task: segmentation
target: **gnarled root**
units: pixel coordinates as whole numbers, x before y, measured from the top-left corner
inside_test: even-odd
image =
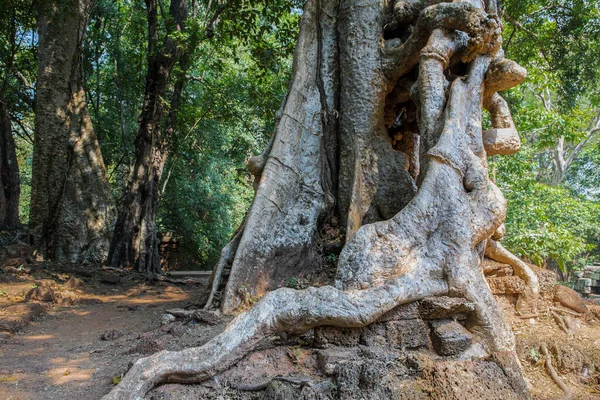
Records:
[[[501,243],[492,239],[489,239],[486,246],[485,252],[485,256],[495,261],[507,264],[511,266],[516,276],[517,276],[524,280],[531,289],[534,294],[539,294],[539,281],[536,274],[531,269],[528,265],[505,248],[503,247]]]
[[[524,280],[527,285],[528,290],[519,297],[517,304],[517,311],[528,316],[533,316],[538,314],[537,303],[539,296],[539,281],[536,275],[527,264],[503,247],[501,243],[492,239],[488,239],[485,251],[485,256],[495,261],[506,264],[511,266],[515,275]]]
[[[468,62],[473,60],[478,54],[487,53],[494,54],[500,46],[501,29],[496,17],[486,14],[483,10],[465,2],[443,3],[430,6],[421,11],[417,20],[412,35],[398,47],[387,47],[384,53],[384,72],[390,81],[394,82],[411,70],[418,63],[421,50],[427,43],[431,33],[436,29],[455,30],[466,32],[470,37],[468,45],[462,54],[463,61]]]
[[[556,384],[563,390],[564,396],[559,400],[569,400],[573,398],[573,394],[563,381],[559,378],[557,373],[552,364],[551,360],[551,356],[549,352],[545,343],[542,343],[541,350],[545,357],[545,364],[551,377]]]
[[[370,324],[386,312],[398,305],[420,299],[427,296],[447,294],[448,286],[442,278],[432,279],[426,269],[414,268],[406,274],[391,281],[387,284],[366,290],[341,291],[329,286],[296,291],[291,289],[283,288],[272,292],[263,297],[253,308],[237,317],[223,333],[214,338],[203,346],[175,352],[163,351],[137,361],[116,388],[102,399],[107,400],[141,399],[151,389],[158,384],[167,382],[190,383],[203,381],[225,369],[252,351],[265,338],[277,333],[300,334],[316,326],[325,325],[343,327],[362,327]]]

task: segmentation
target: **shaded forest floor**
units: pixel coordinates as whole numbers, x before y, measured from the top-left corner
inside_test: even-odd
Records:
[[[206,289],[206,282],[195,280],[176,282],[144,280],[129,272],[87,267],[67,267],[52,265],[5,266],[0,277],[0,391],[2,399],[96,399],[107,393],[136,359],[163,349],[172,350],[201,345],[223,330],[229,320],[217,317],[211,320],[192,319],[164,320],[165,310],[176,308],[193,308]],[[600,306],[588,304],[590,311],[573,338],[561,331],[550,315],[544,311],[551,303],[541,306],[542,314],[536,319],[520,319],[514,316],[512,303],[500,296],[500,303],[509,317],[517,339],[517,350],[529,381],[533,398],[544,399],[560,398],[562,393],[546,372],[539,349],[541,342],[546,343],[554,357],[557,370],[578,399],[600,399],[600,376],[597,370],[600,357]],[[167,385],[154,391],[150,398],[206,398],[239,399],[262,398],[258,393],[231,389],[228,383],[249,384],[263,381],[270,376],[307,374],[314,377],[318,375],[317,352],[304,338],[287,340],[279,339],[239,363],[235,370],[221,375],[222,381],[193,386]]]

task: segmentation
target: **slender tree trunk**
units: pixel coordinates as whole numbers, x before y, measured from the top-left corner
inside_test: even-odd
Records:
[[[97,138],[94,132],[86,103],[82,80],[81,51],[86,24],[92,2],[88,0],[73,0],[63,1],[43,0],[39,2],[38,17],[39,40],[34,153],[33,157],[32,188],[30,219],[41,252],[49,259],[70,262],[100,262],[106,257],[115,212],[107,177]]]
[[[20,227],[19,212],[20,184],[18,164],[12,130],[10,117],[7,104],[0,98],[0,229],[8,229]]]
[[[17,24],[15,10],[13,10],[13,16],[7,37],[10,44],[9,56],[2,72],[2,83],[0,89],[0,229],[8,229],[20,227],[19,212],[20,186],[19,169],[12,129],[11,119],[9,111],[9,106],[6,102],[6,96],[9,85],[9,80],[13,72],[14,62],[19,50],[19,45],[17,41]],[[17,76],[23,76],[17,73]]]
[[[158,204],[160,179],[168,154],[168,146],[173,129],[163,129],[163,117],[165,113],[164,99],[171,71],[181,55],[178,45],[173,37],[167,37],[161,50],[158,46],[158,4],[156,0],[147,0],[149,44],[148,49],[148,70],[146,79],[145,96],[141,114],[139,118],[139,127],[135,142],[136,147],[135,162],[130,180],[120,210],[109,252],[107,263],[115,267],[124,266],[136,268],[139,272],[152,273],[161,273],[158,253],[158,244],[156,236],[156,219]],[[173,21],[170,33],[183,30],[187,17],[187,0],[172,0],[170,10]],[[175,87],[175,104],[171,104],[172,110],[176,113],[179,100],[183,88],[182,84]]]

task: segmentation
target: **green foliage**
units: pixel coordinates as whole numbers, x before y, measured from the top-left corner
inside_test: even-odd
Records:
[[[198,62],[189,73],[200,78],[189,82],[185,96],[186,100],[180,111],[179,129],[172,142],[172,156],[166,168],[167,181],[160,203],[160,229],[177,232],[184,240],[184,247],[197,253],[197,261],[209,268],[216,261],[221,249],[241,222],[253,196],[253,191],[244,164],[245,159],[265,146],[273,130],[274,114],[284,94],[291,62],[289,58],[277,60],[279,73],[270,73],[257,80],[252,72],[257,66],[248,50],[241,43],[234,49],[230,46],[214,47],[206,43],[200,48]]]
[[[526,146],[519,154],[509,157],[495,157],[491,164],[495,169],[499,185],[508,201],[507,228],[506,246],[515,253],[541,266],[549,260],[553,260],[567,269],[580,269],[586,261],[599,258],[597,250],[600,240],[600,204],[583,198],[564,187],[552,186],[538,182],[535,178],[536,163],[531,160],[532,149]]]
[[[495,157],[491,163],[500,186],[508,201],[506,246],[513,252],[539,265],[552,262],[565,271],[581,268],[588,261],[600,259],[600,205],[598,196],[600,155],[597,136],[591,129],[600,111],[598,83],[600,79],[600,60],[597,56],[600,46],[600,10],[597,2],[578,0],[566,1],[508,0],[503,3],[505,14],[504,48],[508,56],[527,68],[528,78],[524,84],[503,94],[510,103],[514,119],[523,141],[523,149],[516,155],[509,157]],[[566,164],[567,171],[561,184],[557,186],[548,186],[557,171],[558,150],[564,151],[565,161],[573,153],[573,164]]]
[[[286,286],[290,288],[297,289],[299,286],[299,282],[298,278],[294,277],[290,277],[285,280],[285,282]]]
[[[256,1],[228,1],[224,9],[208,1],[188,3],[190,10],[185,32],[169,29],[169,13],[159,12],[159,42],[163,44],[168,34],[180,47],[190,50],[191,66],[175,65],[164,101],[165,115],[169,110],[174,80],[183,72],[187,77],[183,97],[177,112],[177,122],[162,180],[157,223],[160,231],[171,232],[180,238],[187,254],[192,255],[196,262],[208,268],[217,260],[220,250],[241,222],[254,194],[244,164],[246,158],[261,151],[268,141],[273,129],[274,114],[285,91],[291,65],[291,56],[298,27],[297,4],[278,0],[267,3]],[[146,9],[138,2],[127,0],[99,0],[89,22],[84,51],[86,87],[89,107],[115,197],[119,198],[126,182],[134,155],[134,140],[138,127],[137,119],[143,100],[148,39],[147,32]],[[209,29],[209,21],[217,15],[218,21]]]

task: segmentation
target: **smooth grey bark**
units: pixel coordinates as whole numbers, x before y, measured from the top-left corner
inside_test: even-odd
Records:
[[[81,45],[90,8],[93,2],[86,0],[73,0],[63,1],[43,0],[38,3],[38,21],[39,41],[35,117],[35,129],[30,212],[30,221],[39,249],[46,258],[64,262],[101,262],[106,258],[115,211],[104,165],[97,138],[93,130],[82,85],[81,56]]]
[[[337,60],[336,3],[328,0],[320,6],[312,1],[307,3],[301,24],[303,34],[299,37],[288,93],[278,113],[278,119],[270,152],[263,165],[258,161],[255,172],[260,178],[254,201],[247,216],[245,226],[238,245],[224,292],[220,308],[229,313],[240,305],[244,295],[243,290],[249,290],[254,297],[260,297],[277,286],[286,278],[320,267],[320,258],[315,249],[319,224],[333,208],[335,199],[328,170],[335,167],[327,164],[325,155],[328,150],[336,154],[336,149],[326,149],[325,134],[335,134],[337,106],[338,67]]]
[[[490,107],[493,129],[508,129],[515,126],[495,91],[515,86],[525,78],[522,68],[495,68],[503,63],[500,27],[494,1],[443,3],[425,8],[426,2],[421,2],[411,31],[383,32],[388,9],[377,0],[347,0],[338,5],[336,1],[317,0],[306,3],[290,89],[282,110],[270,153],[264,157],[264,170],[254,169],[261,180],[237,250],[222,309],[230,312],[237,306],[235,284],[261,282],[258,295],[268,287],[269,273],[279,273],[279,265],[269,265],[274,259],[306,265],[307,259],[297,260],[295,249],[309,250],[320,220],[319,214],[330,212],[331,192],[339,213],[345,214],[348,228],[346,243],[340,255],[334,286],[294,290],[283,288],[267,293],[253,307],[233,320],[224,332],[202,346],[177,352],[164,351],[138,361],[105,400],[142,398],[152,387],[165,382],[200,382],[225,369],[255,349],[261,339],[279,332],[300,334],[315,326],[364,327],[395,306],[430,296],[447,295],[466,298],[475,305],[475,315],[468,328],[487,352],[508,352],[516,359],[514,337],[479,268],[489,238],[498,238],[506,213],[506,201],[488,175],[486,149],[508,153],[518,150],[511,135],[492,135],[482,131],[482,109],[491,97],[498,106]],[[414,197],[393,216],[369,224],[364,221],[387,177],[380,177],[380,158],[385,161],[395,139],[388,137],[388,148],[379,148],[386,125],[387,96],[417,108],[422,156],[401,158],[420,161],[419,187]],[[339,49],[337,68],[339,79],[339,170],[337,192],[318,179],[326,170],[318,161],[326,157],[327,125],[323,119],[327,114],[327,90],[319,90],[319,71],[325,48]],[[337,22],[338,46],[325,46],[318,38],[335,38],[318,32],[324,19]],[[237,236],[223,254],[229,260],[236,246]],[[462,75],[445,74],[454,67],[461,67]],[[408,96],[404,94],[407,79],[413,81]],[[347,207],[342,205],[343,190],[349,198]],[[287,240],[294,245],[286,260]],[[405,164],[403,175],[410,177],[410,167]]]
[[[393,87],[382,71],[383,65],[380,43],[384,13],[380,6],[362,7],[359,3],[328,1],[307,2],[301,24],[302,33],[299,38],[288,94],[278,114],[278,121],[268,153],[252,160],[251,169],[260,180],[232,266],[223,295],[221,309],[227,313],[238,307],[247,291],[256,298],[277,287],[287,278],[308,273],[320,268],[322,256],[316,250],[320,227],[335,216],[346,230],[347,238],[364,223],[390,218],[409,202],[416,191],[416,184],[409,172],[410,164],[408,154],[393,149],[385,126],[384,111],[386,97]]]

